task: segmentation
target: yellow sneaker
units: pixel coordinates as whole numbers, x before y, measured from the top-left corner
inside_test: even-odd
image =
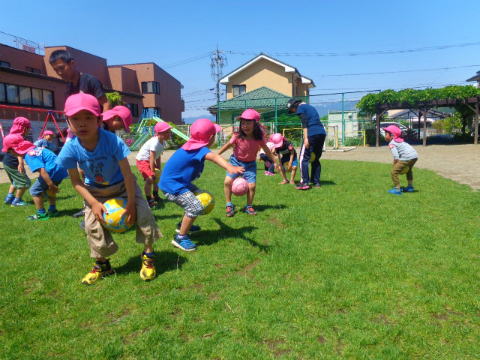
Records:
[[[155,278],[156,274],[155,263],[155,256],[151,257],[147,257],[143,252],[142,255],[142,268],[140,272],[140,277],[145,281],[149,281]]]
[[[110,264],[108,259],[105,263],[99,262],[95,262],[94,266],[91,272],[84,276],[82,280],[82,283],[86,285],[90,285],[95,283],[99,280],[104,277],[112,274],[113,270]]]

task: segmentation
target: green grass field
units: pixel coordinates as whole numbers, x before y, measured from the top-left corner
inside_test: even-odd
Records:
[[[135,243],[135,231],[114,236],[121,247],[110,260],[117,273],[88,288],[80,280],[93,267],[86,238],[72,216],[83,204],[67,179],[61,186],[58,207],[64,216],[46,221],[28,222],[25,217],[34,213],[34,206],[18,208],[0,205],[1,241],[0,359],[292,359],[478,359],[480,355],[480,225],[479,214],[480,194],[426,170],[415,169],[415,193],[396,196],[385,193],[391,188],[390,165],[382,164],[323,160],[323,188],[300,192],[289,185],[279,186],[280,177],[265,177],[260,163],[254,208],[259,212],[256,217],[237,212],[233,218],[225,218],[223,187],[224,171],[208,161],[203,175],[196,184],[214,194],[218,204],[212,213],[197,220],[203,231],[190,237],[198,246],[198,251],[187,253],[173,247],[170,243],[182,214],[181,208],[170,202],[153,212],[165,237],[156,244],[158,277],[147,284],[139,278],[141,245]],[[244,205],[246,198],[236,198],[237,209]],[[9,184],[0,185],[2,200]]]

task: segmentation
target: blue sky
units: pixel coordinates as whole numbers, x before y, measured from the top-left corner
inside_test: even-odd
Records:
[[[467,85],[465,80],[480,70],[480,38],[478,34],[478,15],[480,11],[480,2],[463,0],[399,1],[372,0],[362,1],[323,0],[296,2],[279,0],[236,1],[183,0],[175,1],[71,1],[43,1],[1,2],[0,31],[50,46],[68,45],[105,58],[110,65],[152,61],[161,66],[184,85],[185,118],[206,115],[206,108],[216,102],[214,92],[195,93],[216,87],[210,72],[210,60],[208,56],[176,66],[172,64],[204,55],[214,50],[217,46],[226,53],[228,64],[223,70],[226,74],[262,52],[296,67],[301,74],[313,79],[317,87],[311,91],[312,95],[355,91],[396,89],[411,87],[439,87],[451,84]],[[341,100],[341,95],[312,96],[311,103],[319,103]],[[345,94],[346,99],[360,99],[365,93]],[[8,37],[0,36],[0,41],[13,46]],[[385,55],[378,52],[394,52]]]

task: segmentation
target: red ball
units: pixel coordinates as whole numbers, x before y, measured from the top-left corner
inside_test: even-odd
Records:
[[[249,189],[247,180],[243,178],[239,177],[233,181],[232,186],[231,186],[233,194],[237,196],[243,196],[247,194]]]

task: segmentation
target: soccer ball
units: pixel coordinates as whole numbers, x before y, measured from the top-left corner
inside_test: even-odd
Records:
[[[52,191],[49,189],[48,189],[44,191],[44,194],[47,199],[50,198],[55,198],[56,196],[56,194]]]
[[[231,186],[231,187],[233,194],[240,197],[246,195],[248,192],[249,187],[248,186],[248,182],[244,178],[238,177],[233,182]]]
[[[198,190],[194,192],[194,194],[201,203],[203,207],[204,211],[203,215],[209,214],[213,209],[215,205],[215,201],[213,195],[209,192],[205,190]]]
[[[311,155],[309,162],[309,163],[313,163],[315,161],[316,157],[315,153],[312,152]]]
[[[102,225],[107,229],[112,232],[117,233],[122,233],[129,229],[130,225],[127,224],[126,219],[127,215],[119,216],[125,208],[127,200],[123,198],[112,198],[114,199],[107,200],[104,204],[108,212],[103,214],[103,219],[106,221]]]
[[[399,173],[403,175],[404,175],[410,170],[409,166],[407,166]]]
[[[156,183],[157,187],[160,181],[160,174],[161,174],[159,169],[155,169]]]

